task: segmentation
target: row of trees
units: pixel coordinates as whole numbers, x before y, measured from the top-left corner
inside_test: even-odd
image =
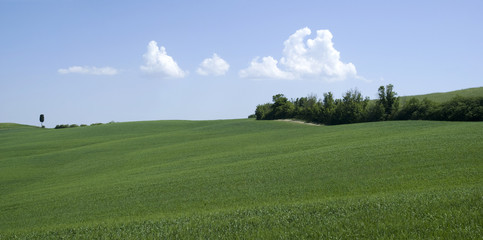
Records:
[[[75,124],[63,124],[57,125],[56,124],[55,129],[70,128],[80,127],[93,126],[101,125],[104,123],[94,123],[89,125],[83,124],[79,125]]]
[[[483,97],[467,97],[457,96],[448,101],[438,104],[425,98],[421,101],[415,98],[410,98],[402,108],[394,117],[397,120],[432,120],[455,121],[483,121]]]
[[[400,108],[399,99],[392,84],[385,86],[380,86],[378,90],[378,99],[374,101],[370,101],[369,97],[363,97],[361,93],[357,90],[350,90],[346,92],[341,99],[334,99],[332,92],[324,93],[323,99],[318,99],[315,95],[289,100],[282,94],[278,94],[272,97],[273,103],[268,103],[257,106],[254,117],[258,120],[289,119],[298,119],[303,121],[329,125],[388,120],[439,120],[462,121],[479,121],[483,120],[483,97],[475,98],[456,97],[445,103],[438,104],[427,99],[420,101],[414,97]]]

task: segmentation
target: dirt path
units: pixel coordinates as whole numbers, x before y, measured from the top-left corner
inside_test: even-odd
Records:
[[[279,119],[274,121],[279,121],[290,122],[302,124],[316,126],[321,126],[320,124],[310,123],[304,122],[304,121],[289,119]]]

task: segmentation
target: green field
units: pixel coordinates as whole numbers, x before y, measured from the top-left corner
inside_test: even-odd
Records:
[[[0,239],[44,239],[77,238],[82,239],[171,238],[240,238],[245,238],[388,239],[481,239],[483,235],[483,122],[394,121],[334,126],[314,126],[289,122],[244,120],[210,121],[161,121],[116,123],[89,127],[53,130],[13,124],[0,124]]]
[[[479,97],[483,96],[483,87],[477,87],[475,88],[471,88],[454,91],[441,93],[434,93],[421,95],[409,96],[404,96],[400,97],[400,102],[403,104],[411,98],[415,98],[421,101],[425,98],[426,98],[437,103],[442,103],[450,100],[454,97],[458,96],[469,97]]]

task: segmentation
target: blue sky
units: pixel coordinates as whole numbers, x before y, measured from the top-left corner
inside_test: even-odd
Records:
[[[177,119],[191,120],[245,118],[255,110],[256,105],[270,101],[273,95],[283,92],[289,99],[331,91],[339,98],[346,90],[358,88],[365,96],[376,98],[379,85],[393,84],[398,95],[411,95],[455,90],[482,86],[483,54],[483,1],[218,1],[152,1],[0,0],[0,121],[37,125],[39,114],[45,114],[45,126],[50,127],[60,124]]]

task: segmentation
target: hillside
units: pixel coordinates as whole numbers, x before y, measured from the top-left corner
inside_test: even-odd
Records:
[[[413,97],[419,99],[417,100],[422,100],[425,98],[435,102],[440,103],[451,100],[452,98],[457,96],[470,97],[482,97],[483,95],[483,87],[479,87],[475,88],[471,88],[453,91],[449,92],[437,93],[433,93],[420,95],[408,96],[401,96],[399,101],[403,104],[408,100]]]
[[[481,176],[483,168],[483,122],[469,122],[393,121],[333,126],[315,126],[279,121],[247,120],[130,122],[69,129],[11,128],[0,125],[0,235],[0,239],[54,239],[65,238],[98,239],[156,238],[160,239],[212,238],[309,238],[320,239],[341,238],[345,239],[362,238],[368,239],[387,238],[420,239],[436,238],[451,239],[480,239],[483,235],[483,182]]]
[[[34,128],[34,126],[25,125],[13,123],[0,123],[0,130],[5,129],[23,128]]]

